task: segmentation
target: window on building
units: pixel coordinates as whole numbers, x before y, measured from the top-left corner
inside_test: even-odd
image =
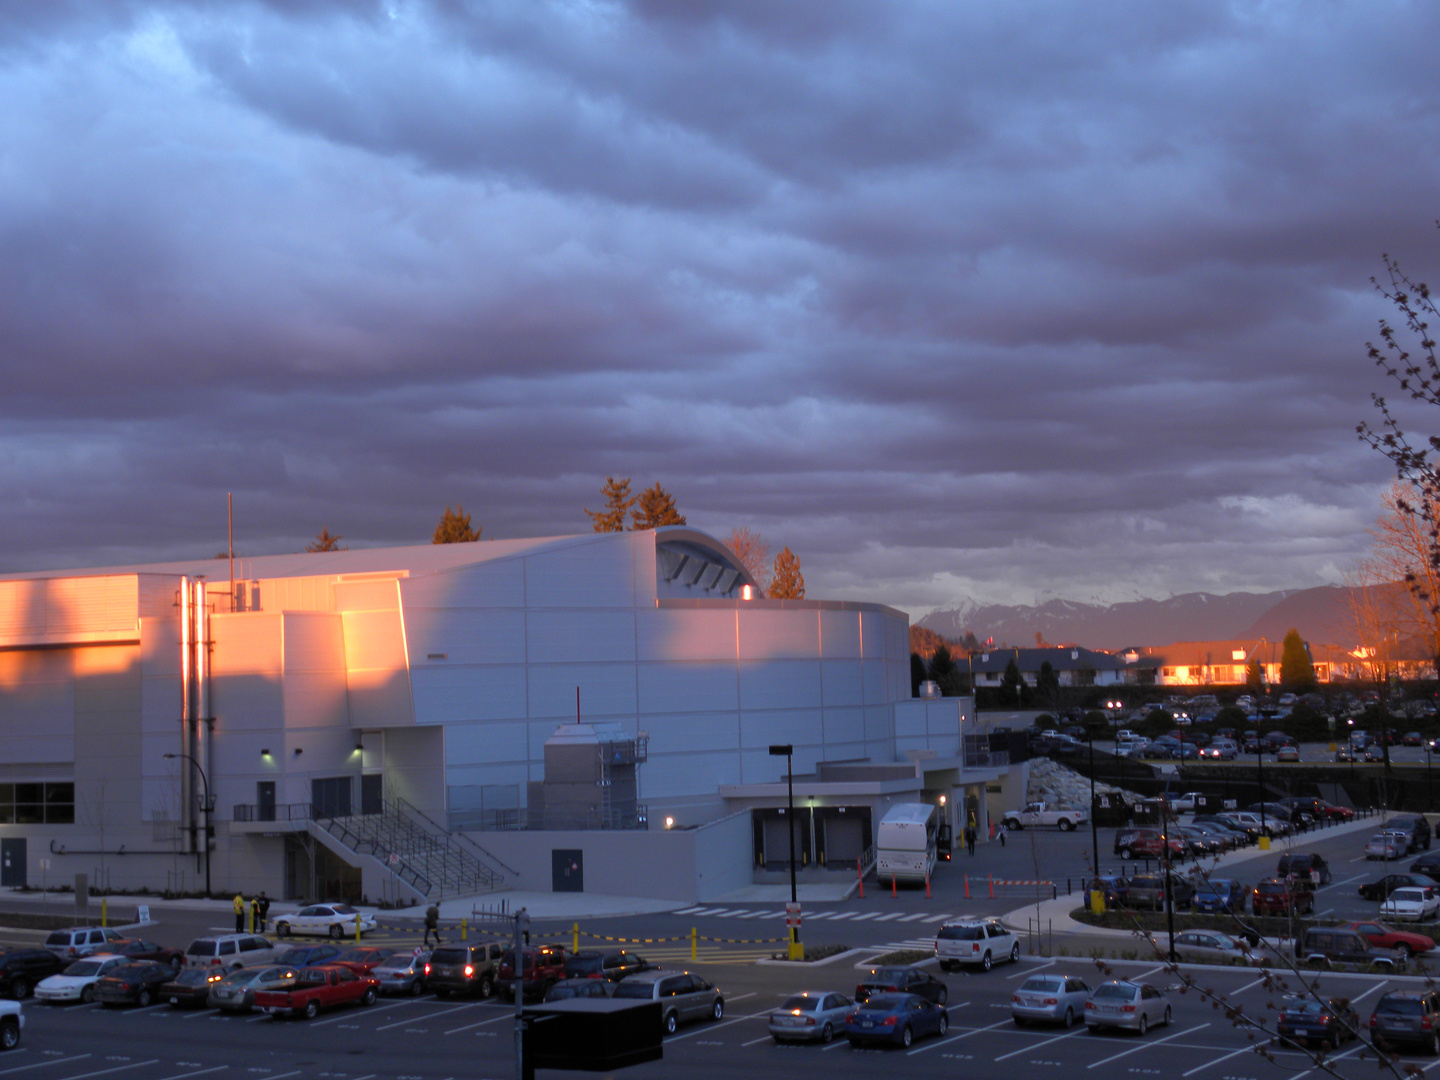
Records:
[[[24,783],[0,783],[0,824],[74,824],[74,782],[28,782]]]

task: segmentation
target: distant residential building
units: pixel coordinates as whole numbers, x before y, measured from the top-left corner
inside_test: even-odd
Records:
[[[1075,687],[1122,685],[1132,680],[1127,678],[1127,665],[1116,656],[1076,646],[1067,647],[1005,648],[979,653],[956,661],[959,667],[973,676],[973,685],[977,687],[997,687],[1001,685],[1004,672],[1013,658],[1024,681],[1031,686],[1035,685],[1044,664],[1048,662],[1055,673],[1060,686]]]

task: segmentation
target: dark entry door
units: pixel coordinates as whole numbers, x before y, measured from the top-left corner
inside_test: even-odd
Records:
[[[360,813],[364,815],[382,814],[384,809],[383,790],[383,773],[363,774],[361,780],[361,802]]]
[[[583,849],[552,849],[552,892],[583,892]]]
[[[0,839],[0,887],[23,887],[27,886],[26,873],[27,854],[26,849],[26,837]]]
[[[274,821],[276,814],[276,783],[272,781],[257,782],[257,821]]]

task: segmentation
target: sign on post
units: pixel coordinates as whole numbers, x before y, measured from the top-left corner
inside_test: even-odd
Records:
[[[787,927],[796,928],[800,928],[802,920],[800,903],[796,902],[786,902],[786,923]]]

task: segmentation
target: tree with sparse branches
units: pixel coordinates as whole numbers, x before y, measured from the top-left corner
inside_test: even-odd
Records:
[[[631,479],[627,477],[619,480],[612,476],[608,476],[602,488],[605,509],[597,512],[586,509],[583,512],[591,518],[594,531],[598,533],[621,532],[626,530],[627,516],[639,498],[630,494]]]
[[[453,511],[448,505],[433,534],[432,543],[443,544],[479,541],[482,531],[480,527],[472,527],[471,516],[463,511],[463,506],[457,506]]]
[[[1412,490],[1394,503],[1397,513],[1408,519],[1420,549],[1405,563],[1403,581],[1435,621],[1440,624],[1440,592],[1436,589],[1440,566],[1440,469],[1432,455],[1440,451],[1440,435],[1412,439],[1400,425],[1398,417],[1383,395],[1372,394],[1372,402],[1380,417],[1375,426],[1363,421],[1357,427],[1358,438],[1390,460],[1399,479]],[[1440,408],[1440,355],[1429,325],[1440,313],[1429,287],[1402,271],[1397,261],[1383,254],[1387,282],[1372,277],[1372,285],[1399,312],[1399,326],[1383,319],[1379,323],[1380,343],[1367,342],[1368,357],[1405,396],[1422,405]],[[1440,672],[1440,642],[1431,642],[1437,652],[1436,667]]]
[[[345,550],[338,542],[344,537],[328,534],[328,528],[323,527],[315,540],[307,545],[305,551],[312,553]]]
[[[742,526],[732,530],[726,542],[728,546],[762,592],[767,591],[771,574],[769,563],[769,544],[758,533],[746,526]]]
[[[805,595],[805,584],[800,561],[786,545],[776,557],[773,565],[770,587],[766,595],[772,599],[803,599]]]
[[[641,492],[636,501],[636,506],[630,511],[632,531],[642,531],[667,526],[684,526],[687,522],[686,517],[679,513],[672,495],[657,482],[650,487]]]

